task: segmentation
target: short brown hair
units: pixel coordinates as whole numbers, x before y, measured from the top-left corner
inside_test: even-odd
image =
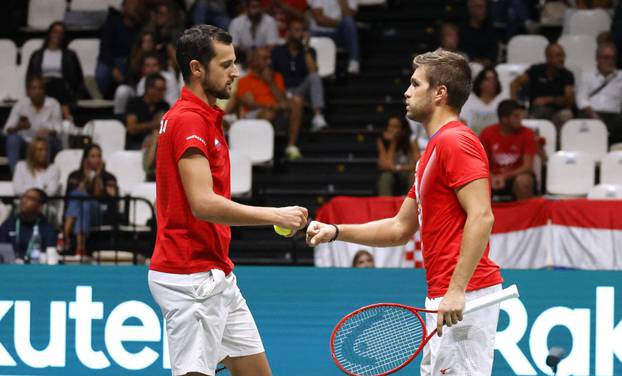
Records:
[[[466,101],[471,91],[472,86],[470,66],[464,57],[459,54],[440,49],[435,50],[437,51],[425,53],[417,56],[413,59],[413,71],[422,66],[426,68],[426,76],[431,88],[443,85],[447,88],[448,95],[446,103],[458,113]]]

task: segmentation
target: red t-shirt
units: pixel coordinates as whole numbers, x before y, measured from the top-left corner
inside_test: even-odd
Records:
[[[484,150],[476,135],[461,122],[455,121],[443,126],[430,140],[422,156],[417,164],[415,184],[408,193],[408,197],[417,200],[421,239],[421,244],[428,287],[428,297],[433,298],[444,296],[447,290],[459,256],[466,216],[457,198],[456,190],[474,180],[489,177],[488,161]],[[483,255],[467,287],[467,292],[498,284],[502,282],[499,266],[488,258],[489,246],[487,245]]]
[[[193,94],[190,90],[183,88],[180,98],[162,118],[156,158],[156,184],[157,236],[150,269],[164,273],[188,274],[206,271],[212,269],[219,269],[228,274],[233,270],[233,264],[229,258],[229,247],[231,235],[229,226],[199,220],[193,215],[186,196],[178,168],[178,162],[184,153],[191,148],[197,149],[208,159],[212,176],[214,193],[230,199],[230,164],[228,147],[222,128],[222,109],[211,107]]]
[[[523,163],[523,158],[526,154],[532,156],[536,154],[537,148],[534,132],[530,129],[526,127],[522,127],[515,133],[508,135],[502,135],[500,124],[494,124],[483,129],[480,135],[480,139],[486,151],[490,164],[490,169],[493,174],[498,174],[515,170],[521,167]]]

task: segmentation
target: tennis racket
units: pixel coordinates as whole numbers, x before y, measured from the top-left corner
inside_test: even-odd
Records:
[[[391,374],[406,366],[420,353],[426,344],[436,333],[436,328],[428,334],[421,313],[434,313],[438,311],[422,309],[394,303],[379,303],[360,308],[344,317],[336,326],[331,336],[330,342],[331,356],[338,367],[346,374],[352,376],[382,376]],[[466,314],[519,296],[517,285],[513,285],[500,291],[475,299],[466,302],[463,313]]]

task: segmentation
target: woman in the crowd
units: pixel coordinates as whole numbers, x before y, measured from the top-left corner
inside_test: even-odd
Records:
[[[402,117],[393,116],[388,119],[386,131],[377,140],[378,162],[378,166],[381,172],[377,182],[378,196],[404,195],[409,188],[413,183],[414,171],[416,162],[419,158],[419,151],[416,140],[411,140],[411,130]]]
[[[492,68],[484,68],[476,77],[473,83],[473,87],[472,92],[463,107],[460,114],[460,118],[477,134],[485,127],[489,125],[498,123],[497,106],[504,98],[500,95],[501,91],[501,85],[496,71]]]
[[[37,188],[43,190],[47,196],[55,196],[59,194],[60,182],[60,171],[58,167],[50,163],[49,148],[47,138],[37,137],[28,145],[26,160],[18,161],[13,177],[13,182],[14,190],[16,195],[21,195],[31,188]]]

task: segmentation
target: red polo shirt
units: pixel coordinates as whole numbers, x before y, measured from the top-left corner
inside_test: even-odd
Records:
[[[157,236],[150,269],[164,273],[188,274],[206,271],[212,269],[220,269],[227,274],[233,270],[233,264],[229,258],[229,247],[231,236],[229,226],[202,221],[194,217],[185,194],[178,168],[178,162],[184,153],[191,148],[199,150],[209,161],[213,182],[213,190],[217,194],[230,199],[230,165],[228,148],[221,124],[223,113],[218,107],[213,108],[194,95],[189,89],[183,88],[180,98],[162,118],[156,156],[156,184]]]

